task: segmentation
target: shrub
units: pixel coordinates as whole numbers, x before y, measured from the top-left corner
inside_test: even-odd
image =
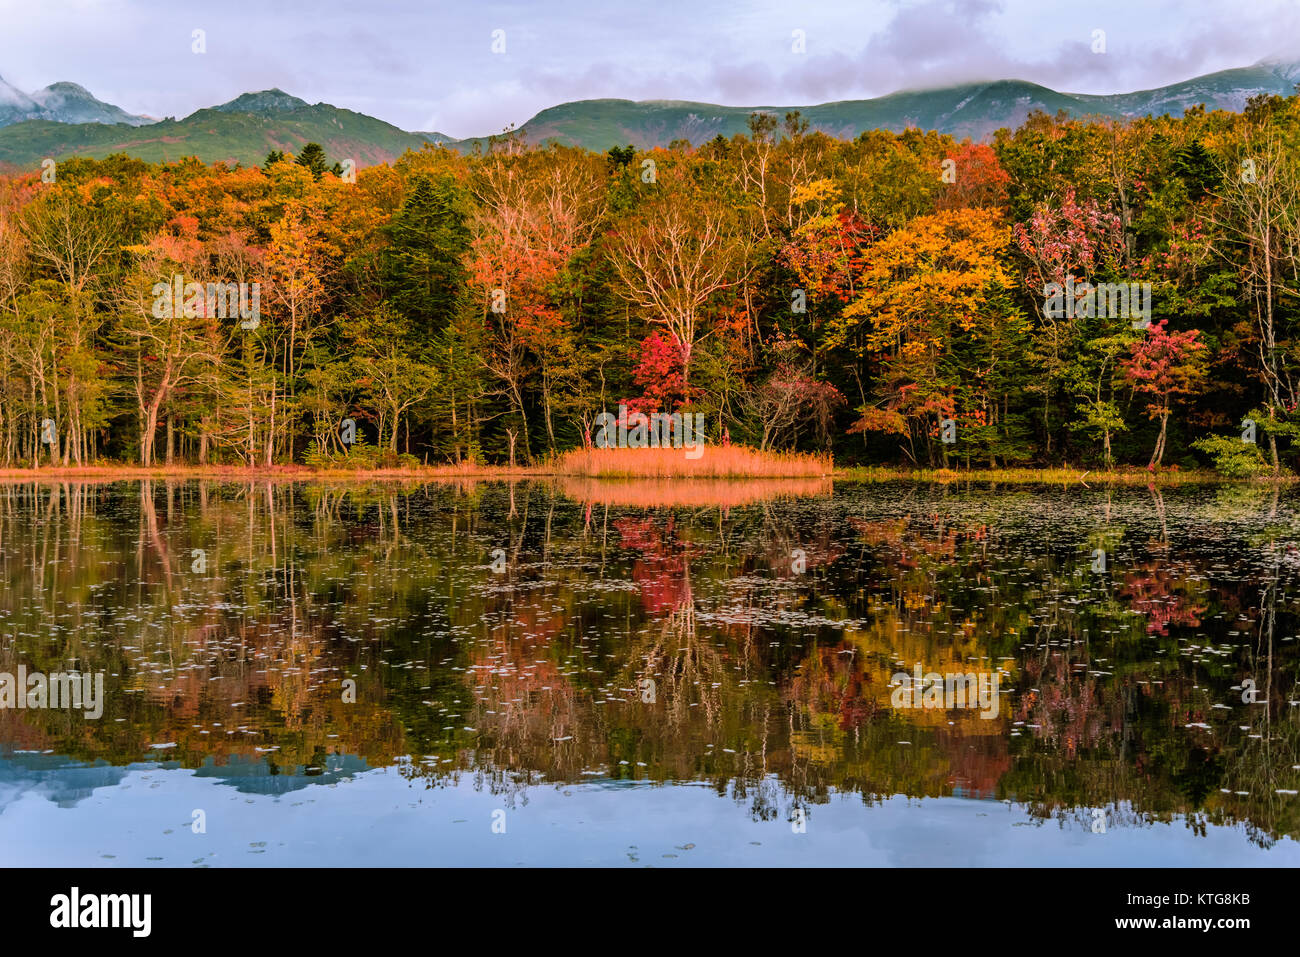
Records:
[[[1216,471],[1228,478],[1245,478],[1265,474],[1271,470],[1260,449],[1256,444],[1242,441],[1239,437],[1223,436],[1214,435],[1192,442],[1193,447],[1202,451],[1209,455]]]
[[[420,463],[415,456],[367,444],[362,436],[358,435],[357,440],[346,452],[324,452],[315,443],[304,453],[304,464],[317,469],[366,471],[382,469],[405,469],[417,467]]]

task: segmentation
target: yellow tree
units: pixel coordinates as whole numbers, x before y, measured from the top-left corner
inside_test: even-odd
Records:
[[[224,352],[220,333],[213,325],[204,301],[178,301],[173,292],[173,276],[181,275],[182,287],[187,289],[185,271],[192,277],[196,252],[192,245],[168,235],[157,236],[147,245],[126,249],[137,256],[135,267],[128,273],[117,303],[120,315],[119,332],[127,346],[139,419],[141,465],[154,465],[155,440],[161,412],[180,388],[201,382],[205,367],[220,365]]]
[[[62,434],[62,464],[67,465],[71,455],[80,465],[86,451],[86,431],[82,412],[96,405],[106,386],[96,380],[99,363],[93,346],[104,317],[93,308],[93,288],[118,248],[121,221],[113,202],[103,203],[89,185],[54,186],[26,207],[22,225],[31,257],[56,278],[61,290],[47,301],[61,312],[50,334],[56,350],[48,365],[56,427]],[[43,393],[46,367],[39,377]],[[59,442],[51,450],[57,453]]]
[[[989,427],[996,416],[999,397],[992,387],[1008,358],[1003,326],[1014,319],[999,294],[1009,283],[1001,258],[1011,238],[996,212],[979,209],[959,209],[921,216],[865,249],[858,294],[828,328],[831,347],[846,345],[870,360],[875,377],[875,403],[867,405],[852,430],[898,434],[907,437],[914,459],[916,439],[922,437],[933,461],[933,438],[939,435],[941,419],[952,418],[969,427]]]
[[[272,225],[265,260],[266,274],[270,284],[269,297],[278,321],[273,329],[265,330],[265,341],[270,344],[272,366],[278,365],[287,407],[281,408],[278,399],[282,387],[273,384],[270,392],[268,434],[265,450],[265,465],[271,465],[278,434],[286,435],[286,445],[292,442],[290,426],[296,414],[294,402],[299,350],[309,345],[319,329],[327,251],[319,235],[320,213],[304,204],[292,201],[286,204],[282,217]]]

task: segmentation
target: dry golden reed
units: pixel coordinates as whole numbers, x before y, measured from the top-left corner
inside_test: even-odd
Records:
[[[557,457],[552,470],[558,474],[610,478],[802,478],[827,476],[834,470],[830,455],[762,451],[744,446],[704,446],[699,458],[687,458],[682,448],[593,448],[572,450]]]

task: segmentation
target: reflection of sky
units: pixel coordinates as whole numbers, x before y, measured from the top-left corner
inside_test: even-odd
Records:
[[[333,755],[326,758],[314,773],[306,773],[302,765],[285,768],[276,767],[266,761],[232,758],[219,765],[210,755],[201,767],[193,772],[197,777],[214,779],[223,784],[231,785],[241,792],[278,795],[305,788],[314,784],[334,784],[368,768],[364,759],[351,755]]]
[[[38,795],[62,807],[71,807],[94,793],[95,789],[117,786],[130,770],[130,766],[118,767],[103,761],[88,764],[71,760],[62,755],[20,751],[7,758],[0,758],[0,815],[9,803],[27,795]]]
[[[130,770],[173,770],[180,767],[178,762],[138,762],[119,767],[100,761],[89,764],[52,753],[16,751],[8,758],[0,758],[0,814],[7,804],[28,793],[41,795],[63,807],[72,807],[93,794],[96,789],[117,786]],[[278,795],[315,785],[336,783],[369,768],[364,759],[351,755],[330,755],[308,773],[302,765],[284,767],[276,766],[265,760],[254,760],[233,756],[220,765],[210,755],[201,767],[189,772],[200,778],[211,779],[245,793]]]
[[[119,768],[120,780],[106,779],[71,807],[54,801],[73,781],[66,766],[46,775],[29,767],[22,778],[0,764],[0,866],[189,866],[196,863],[217,866],[640,865],[1035,866],[1300,866],[1300,844],[1287,838],[1265,852],[1249,842],[1242,827],[1208,827],[1207,837],[1198,837],[1181,821],[1137,827],[1113,822],[1104,834],[1092,834],[1086,813],[1063,823],[1032,821],[1022,808],[994,801],[895,798],[869,807],[856,795],[833,796],[830,803],[809,808],[804,833],[794,834],[787,819],[753,822],[747,808],[703,785],[661,786],[592,784],[532,787],[512,803],[475,787],[473,774],[434,790],[405,780],[395,768],[377,769],[284,795],[248,794],[202,772],[159,766]],[[206,812],[206,834],[193,834],[190,825],[195,808]],[[493,810],[505,809],[506,834],[492,833]]]

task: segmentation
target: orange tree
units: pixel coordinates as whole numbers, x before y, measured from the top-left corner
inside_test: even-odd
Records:
[[[831,347],[847,346],[866,359],[872,379],[871,399],[862,407],[852,430],[900,435],[907,441],[906,452],[916,461],[919,443],[931,465],[940,450],[946,463],[949,447],[939,441],[942,420],[951,418],[958,424],[957,441],[952,450],[966,457],[1009,460],[1024,456],[1007,400],[1014,383],[1024,381],[1027,328],[1024,318],[1010,303],[1004,256],[1010,244],[1010,233],[994,210],[956,209],[918,217],[864,250],[858,294],[829,326]]]

